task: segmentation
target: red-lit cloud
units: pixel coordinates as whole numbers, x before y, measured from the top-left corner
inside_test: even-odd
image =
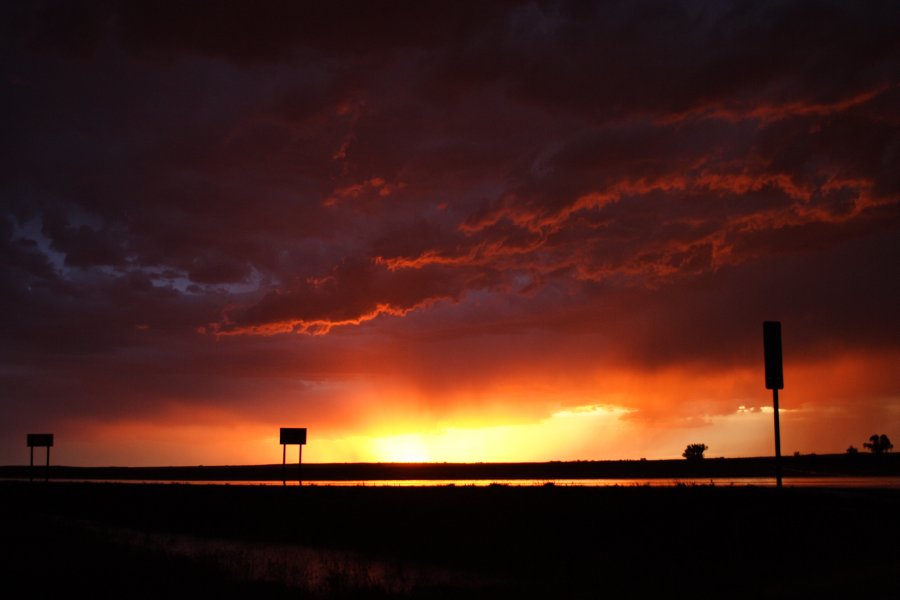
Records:
[[[221,450],[230,427],[251,439],[227,460],[264,463],[265,432],[288,421],[306,423],[323,437],[319,460],[370,459],[365,441],[376,434],[425,434],[474,441],[478,427],[545,427],[559,435],[576,435],[566,419],[602,417],[612,442],[571,439],[562,458],[677,456],[684,444],[752,430],[737,407],[759,407],[760,321],[783,321],[788,379],[785,424],[810,451],[836,451],[900,424],[898,237],[900,233],[900,14],[891,2],[832,5],[799,1],[772,3],[706,2],[406,2],[388,7],[355,3],[184,3],[167,11],[144,1],[121,7],[90,1],[2,8],[3,157],[0,173],[0,272],[2,295],[0,462],[17,462],[25,431],[52,429],[79,444],[64,462],[97,463],[109,448],[136,436],[167,450],[129,452],[133,461],[216,462],[199,441]],[[758,452],[763,444],[736,441],[722,452]],[[523,429],[482,438],[509,441],[537,430]],[[522,450],[522,458],[554,459],[553,451]]]

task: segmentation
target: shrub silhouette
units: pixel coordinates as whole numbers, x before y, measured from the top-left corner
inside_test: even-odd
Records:
[[[708,448],[705,444],[700,443],[688,444],[682,455],[685,459],[692,460],[699,460],[704,458],[704,453]]]
[[[853,455],[858,454],[858,449],[852,445],[851,445],[846,449],[846,453],[849,454]]]
[[[863,444],[864,447],[868,449],[874,454],[878,455],[886,453],[893,449],[893,445],[890,441],[887,435],[883,434],[879,435],[874,433],[869,439],[870,441]]]

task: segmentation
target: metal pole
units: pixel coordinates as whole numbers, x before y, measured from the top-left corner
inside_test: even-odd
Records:
[[[29,478],[30,482],[33,482],[33,462],[34,446],[30,446],[30,461]]]
[[[283,444],[283,465],[282,470],[283,482],[283,486],[286,486],[286,444]]]
[[[48,444],[46,454],[45,477],[45,482],[49,482],[49,475],[50,453],[50,447]]]
[[[302,487],[302,450],[303,444],[298,445],[299,450],[298,455],[298,484]]]
[[[781,455],[780,432],[779,410],[778,397],[778,390],[777,388],[773,390],[774,421],[775,435],[776,475],[778,489],[782,489],[782,474]]]

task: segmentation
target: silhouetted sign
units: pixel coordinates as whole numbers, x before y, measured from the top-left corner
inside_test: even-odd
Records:
[[[307,428],[280,428],[280,444],[296,444],[305,445],[307,438]]]
[[[45,481],[49,480],[50,449],[54,444],[54,434],[27,434],[26,440],[30,453],[30,458],[29,479],[33,482],[34,454],[34,447],[46,447]]]
[[[776,321],[767,321],[763,323],[765,363],[765,375],[766,389],[776,390],[784,388],[782,361],[781,328],[781,323]]]
[[[52,447],[54,444],[54,434],[27,434],[27,447]]]

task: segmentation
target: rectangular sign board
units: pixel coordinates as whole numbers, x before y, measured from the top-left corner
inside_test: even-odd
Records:
[[[766,389],[784,389],[782,359],[781,332],[781,323],[777,321],[766,321],[763,324],[765,363],[765,375]]]
[[[27,447],[52,447],[54,444],[54,434],[27,434]]]
[[[307,438],[307,428],[280,428],[280,444],[296,444],[305,445]]]

